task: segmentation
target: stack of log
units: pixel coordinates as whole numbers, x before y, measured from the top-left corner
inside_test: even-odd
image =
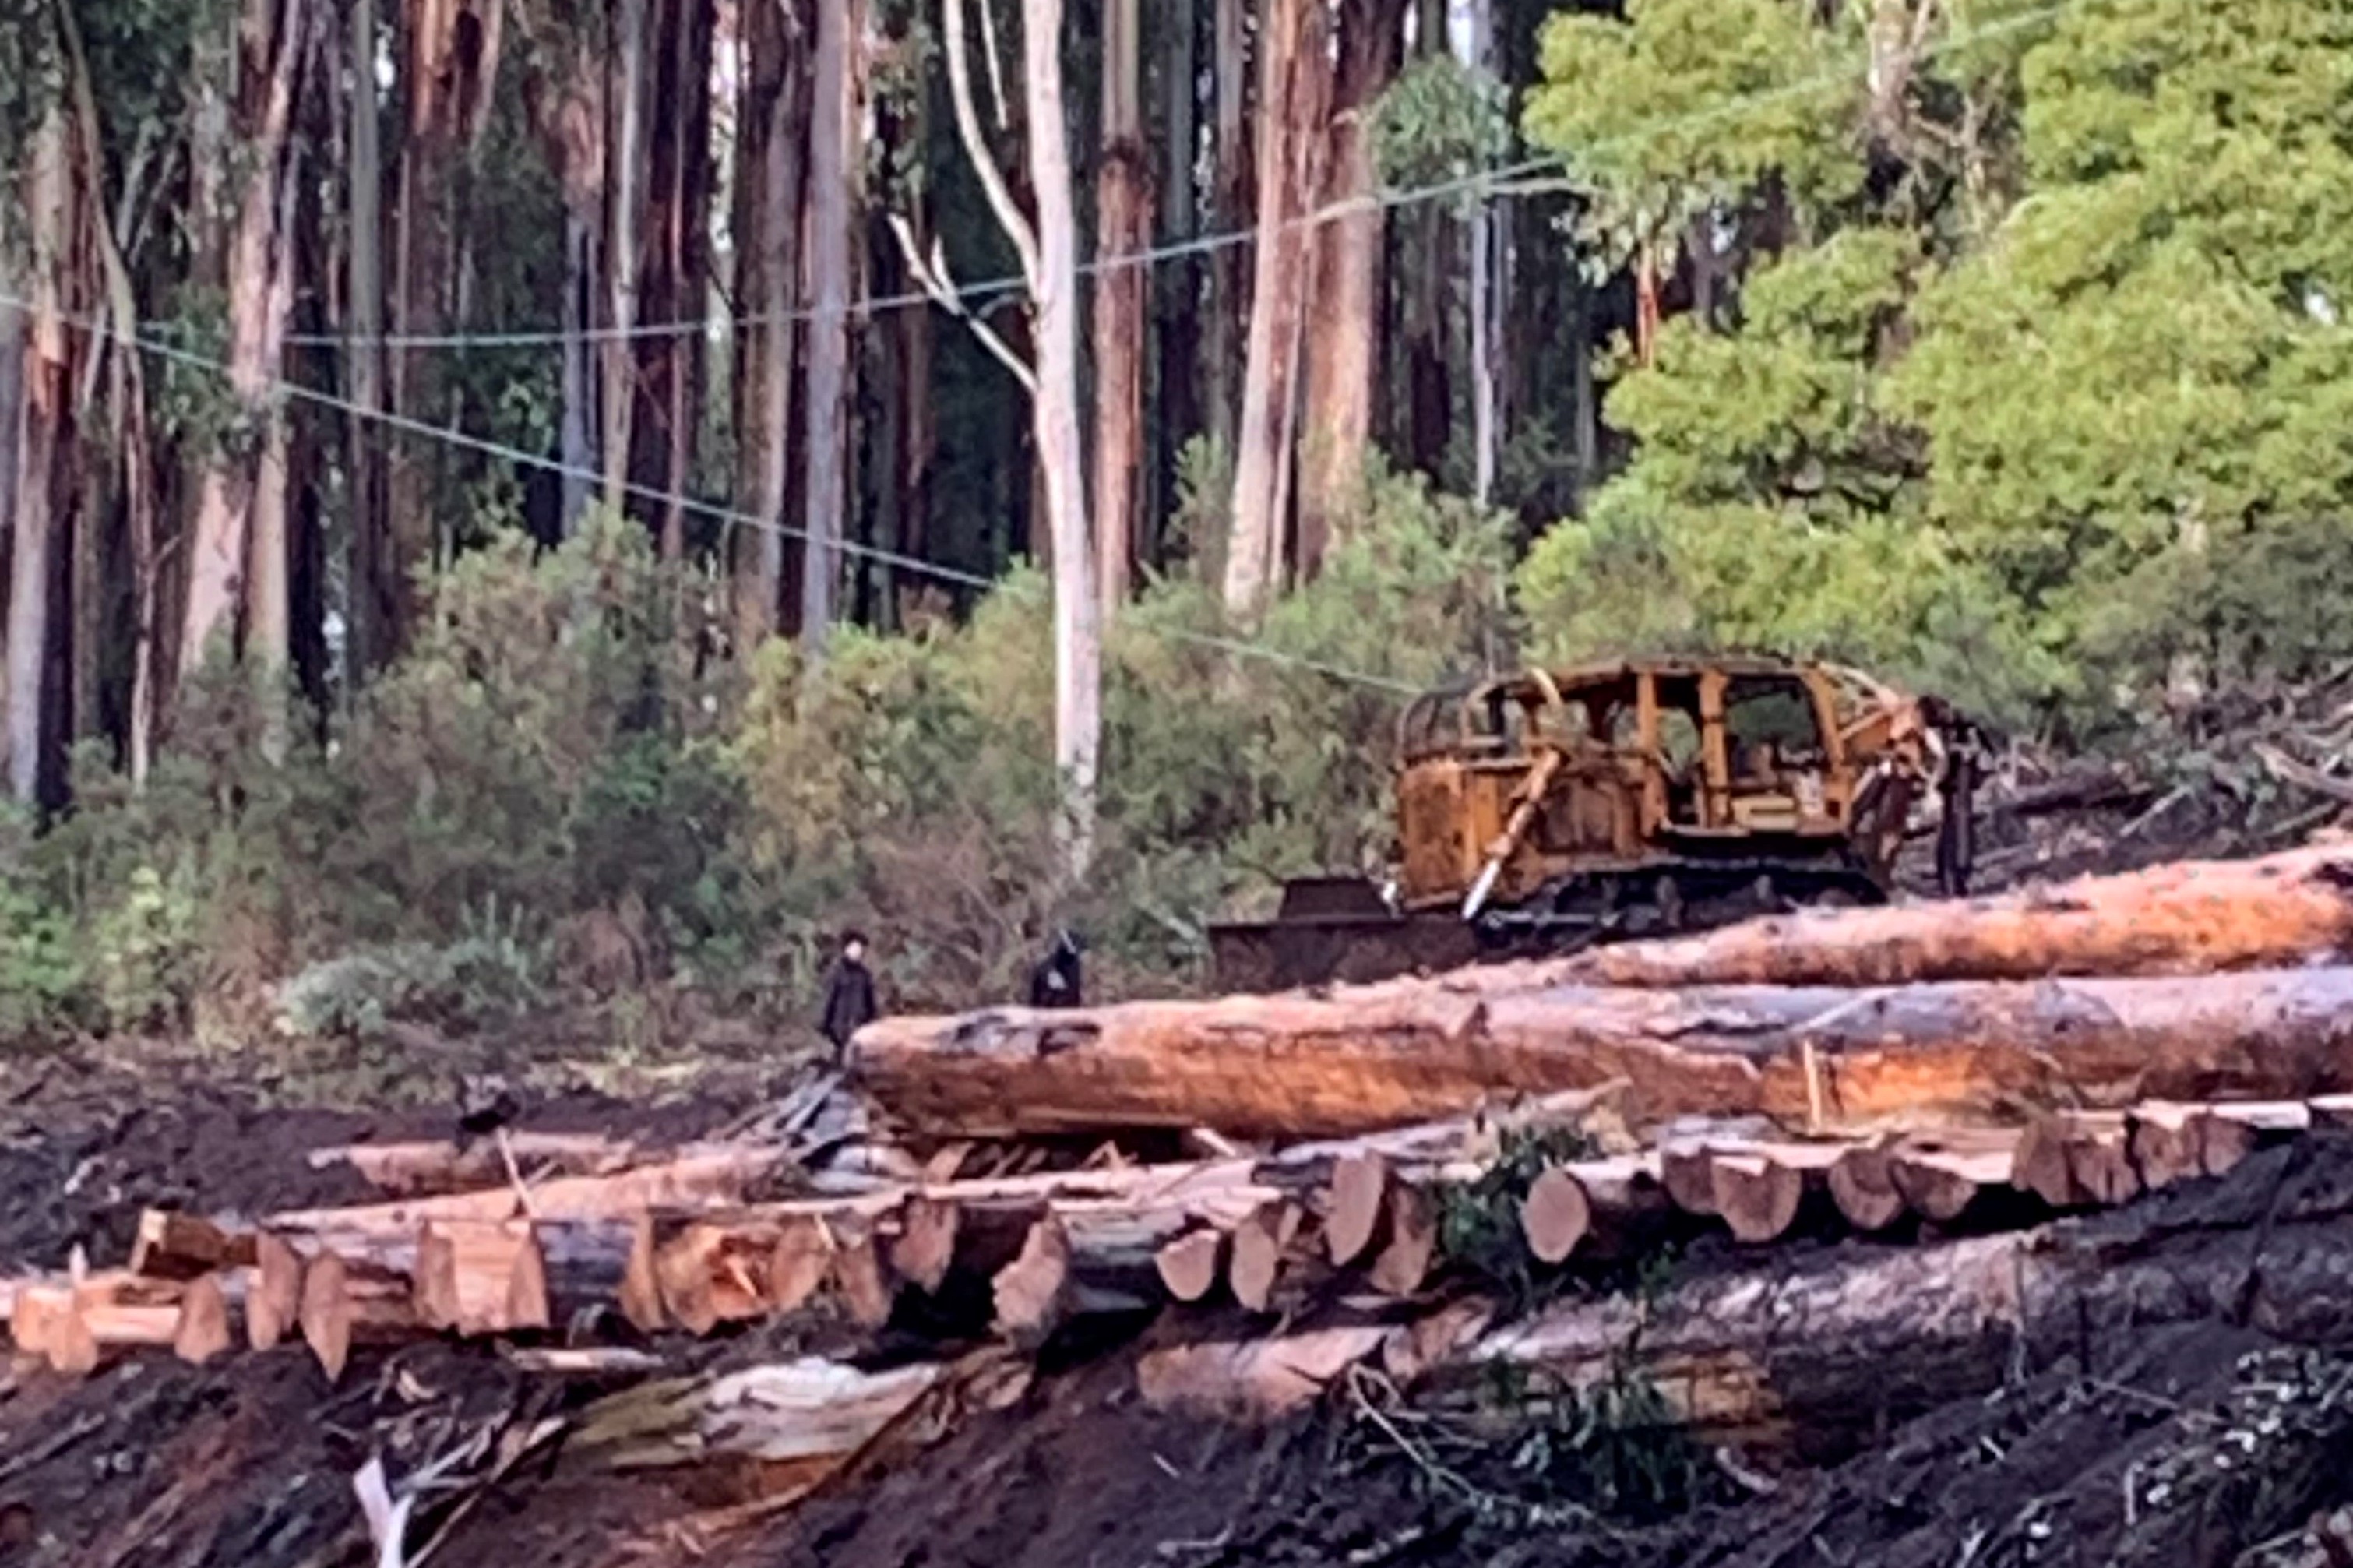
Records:
[[[1792,1235],[1853,1236],[1957,1260],[2051,1219],[2229,1171],[2265,1145],[2353,1120],[2353,853],[2323,847],[2241,864],[2183,865],[2000,900],[1781,916],[1704,936],[1320,994],[884,1021],[860,1036],[858,1086],[895,1149],[849,1150],[788,1201],[751,1201],[793,1162],[774,1139],[659,1150],[597,1139],[516,1139],[519,1184],[496,1151],[386,1145],[320,1151],[382,1188],[384,1202],[233,1219],[150,1212],[125,1264],[0,1285],[17,1351],[72,1372],[142,1346],[199,1361],[300,1340],[334,1380],[357,1347],[437,1336],[492,1339],[557,1365],[662,1367],[659,1347],[763,1319],[824,1322],[848,1345],[900,1335],[890,1374],[820,1363],[774,1373],[783,1403],[846,1401],[827,1438],[863,1443],[925,1402],[1001,1403],[1016,1363],[1078,1319],[1176,1315],[1140,1372],[1149,1395],[1194,1407],[1260,1414],[1313,1393],[1349,1363],[1375,1357],[1395,1376],[1609,1337],[1612,1308],[1546,1329],[1498,1324],[1501,1296],[1446,1245],[1458,1221],[1503,1219],[1528,1277],[1616,1268],[1662,1240],[1721,1235],[1734,1256]],[[1103,1140],[1103,1158],[1079,1169],[960,1177],[974,1141],[1076,1134]],[[1119,1147],[1177,1131],[1203,1154],[1179,1162],[1135,1163]],[[1700,1365],[1707,1322],[1738,1315],[1694,1304],[1677,1353]],[[1746,1409],[1719,1385],[1685,1380],[1692,1411]],[[1977,1289],[1978,1272],[1914,1264],[1921,1278]],[[906,1335],[940,1344],[927,1372],[905,1367]]]

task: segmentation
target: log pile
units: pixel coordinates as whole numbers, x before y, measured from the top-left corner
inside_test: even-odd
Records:
[[[776,1126],[732,1141],[659,1150],[600,1138],[516,1136],[505,1150],[391,1144],[317,1151],[380,1189],[381,1202],[261,1215],[144,1213],[128,1259],[0,1285],[17,1354],[74,1375],[142,1349],[205,1364],[300,1341],[332,1383],[375,1348],[433,1338],[492,1341],[545,1369],[659,1376],[593,1407],[571,1446],[622,1467],[733,1452],[792,1492],[884,1446],[1018,1397],[1036,1353],[1076,1327],[1160,1323],[1137,1376],[1153,1400],[1247,1416],[1289,1407],[1367,1360],[1402,1383],[1496,1359],[1584,1376],[1630,1341],[1625,1282],[1666,1244],[1719,1261],[1652,1313],[1640,1339],[1648,1369],[1694,1425],[1741,1430],[1830,1402],[1895,1340],[1978,1353],[1988,1333],[2026,1321],[2017,1295],[2054,1219],[2155,1202],[2287,1145],[2353,1126],[2353,853],[2316,849],[2238,866],[2189,866],[1978,904],[1807,914],[1674,941],[1328,993],[882,1021],[860,1035],[854,1090],[885,1138],[793,1144]],[[687,1347],[766,1322],[839,1352],[706,1376]],[[1797,1237],[1850,1245],[1761,1297],[1755,1261]],[[960,1176],[977,1140],[1047,1139],[1013,1175]],[[1574,1304],[1514,1317],[1567,1280],[1586,1284]],[[1140,1163],[1122,1147],[1178,1147],[1192,1157]],[[1064,1150],[1077,1133],[1098,1155],[1073,1170]]]

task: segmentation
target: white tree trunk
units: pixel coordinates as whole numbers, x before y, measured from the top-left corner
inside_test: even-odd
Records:
[[[635,397],[635,342],[629,334],[636,324],[639,214],[644,183],[638,163],[642,133],[647,20],[645,0],[619,0],[617,25],[619,69],[608,149],[609,235],[607,249],[609,334],[603,343],[602,497],[606,507],[618,512],[626,499]]]
[[[275,418],[270,406],[291,298],[290,237],[293,186],[287,143],[303,54],[304,0],[248,0],[246,37],[265,40],[264,80],[238,83],[240,152],[249,161],[240,194],[229,259],[228,381],[240,412],[257,443],[267,436],[262,422]],[[194,528],[180,669],[185,676],[199,669],[216,638],[230,632],[242,595],[259,462],[256,454],[219,451],[205,464]]]
[[[1078,410],[1078,305],[1075,264],[1076,238],[1060,61],[1062,0],[1024,0],[1024,53],[1031,182],[1036,192],[1038,265],[1033,283],[1038,353],[1034,420],[1050,519],[1053,559],[1056,686],[1056,760],[1064,789],[1064,850],[1073,877],[1083,874],[1092,852],[1100,727],[1100,620],[1092,544],[1087,519]]]
[[[1470,228],[1470,282],[1469,294],[1474,459],[1473,497],[1482,507],[1490,500],[1496,471],[1499,446],[1496,348],[1494,327],[1495,222],[1491,205],[1482,193],[1475,196]],[[1492,0],[1470,0],[1471,26],[1468,45],[1469,63],[1474,71],[1486,72],[1491,62],[1493,32]]]
[[[801,636],[811,654],[821,652],[833,620],[848,507],[849,280],[851,265],[851,177],[848,155],[852,94],[848,0],[818,0],[814,50],[815,95],[811,112],[807,239],[812,313],[808,323],[805,454],[807,535],[802,571]]]

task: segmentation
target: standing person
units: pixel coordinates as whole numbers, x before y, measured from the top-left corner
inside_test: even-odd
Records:
[[[1057,932],[1056,941],[1045,959],[1032,969],[1029,988],[1029,1006],[1039,1009],[1063,1009],[1082,1007],[1082,940],[1066,927]]]
[[[830,969],[820,1029],[832,1046],[835,1065],[847,1063],[849,1044],[857,1031],[880,1015],[873,979],[864,961],[868,946],[863,933],[854,930],[845,934],[839,956]]]

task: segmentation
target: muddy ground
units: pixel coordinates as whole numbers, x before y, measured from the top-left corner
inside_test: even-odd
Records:
[[[720,1563],[765,1568],[1263,1568],[1314,1564],[1574,1568],[1640,1562],[1774,1568],[1831,1564],[2300,1564],[2306,1520],[2353,1500],[2353,1239],[2343,1218],[2309,1219],[2280,1201],[2291,1181],[2353,1188],[2353,1139],[2266,1153],[2221,1183],[2201,1183],[2074,1226],[2084,1244],[2176,1250],[2211,1273],[2216,1248],[2245,1287],[2155,1332],[2113,1317],[2020,1347],[2000,1384],[1883,1425],[1877,1438],[1810,1468],[1754,1446],[1721,1457],[1668,1427],[1569,1434],[1556,1414],[1396,1406],[1358,1386],[1274,1431],[1243,1431],[1151,1411],[1134,1394],[1133,1346],[1068,1346],[1019,1406],[975,1419],[928,1452],[839,1482],[790,1510],[762,1511],[738,1476],[695,1470],[624,1478],[585,1471],[556,1442],[532,1452],[493,1486],[436,1502],[411,1544],[439,1535],[428,1561],[454,1568],[608,1568]],[[0,1385],[0,1564],[330,1568],[370,1561],[350,1477],[375,1453],[400,1474],[478,1430],[516,1429],[581,1405],[598,1386],[522,1376],[491,1348],[426,1344],[362,1354],[334,1391],[299,1346],[193,1370],[162,1356],[127,1360],[81,1384],[20,1369]],[[180,1181],[178,1157],[248,1200],[338,1196],[336,1178],[310,1172],[299,1154],[311,1139],[357,1131],[349,1114],[254,1108],[218,1091],[12,1158],[46,1179],[99,1162],[79,1191]],[[0,1216],[10,1246],[105,1229],[79,1194]],[[768,1330],[697,1349],[692,1359],[733,1363],[795,1349]],[[19,1142],[53,1095],[80,1104],[90,1082],[19,1100]],[[723,1108],[683,1104],[652,1114],[686,1118]],[[425,1112],[375,1130],[432,1129]]]

